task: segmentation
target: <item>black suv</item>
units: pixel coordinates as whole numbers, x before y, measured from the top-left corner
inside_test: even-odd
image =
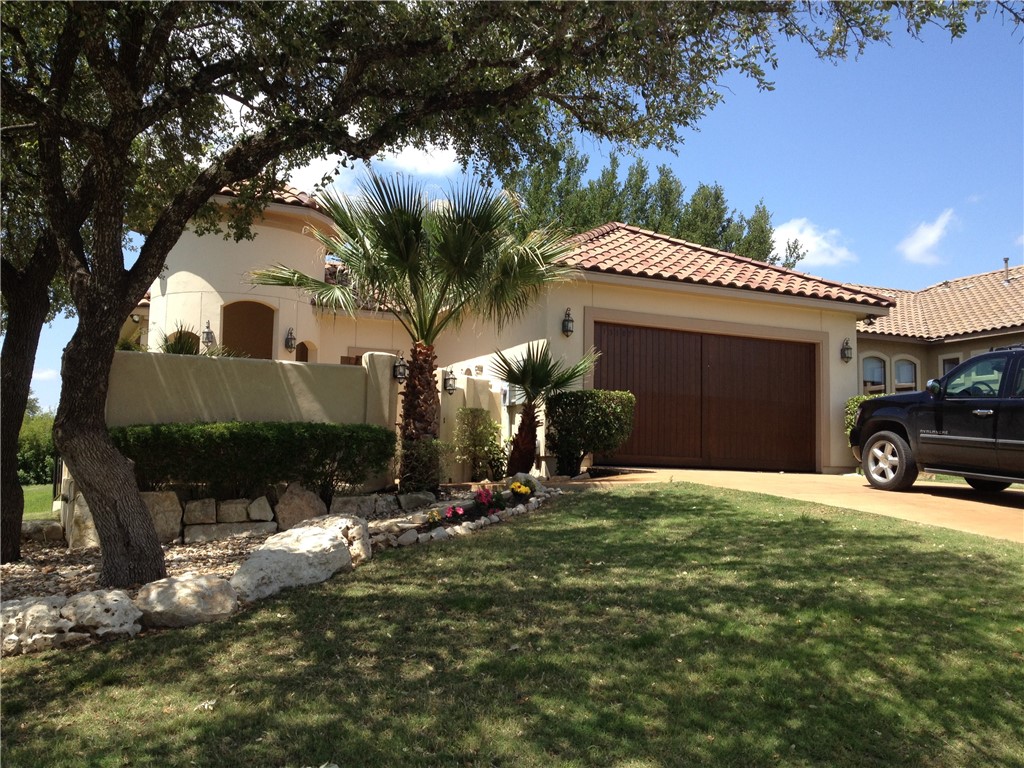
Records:
[[[879,397],[867,400],[860,405],[849,439],[854,454],[871,486],[885,490],[905,490],[913,484],[920,469],[963,476],[974,489],[989,492],[1001,491],[1014,482],[1024,482],[1024,344],[980,354],[966,361],[939,379],[929,381],[925,391]]]

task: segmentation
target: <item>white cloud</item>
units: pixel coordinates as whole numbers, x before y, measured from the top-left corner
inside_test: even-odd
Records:
[[[379,157],[380,162],[386,166],[392,166],[397,170],[418,175],[439,176],[447,176],[459,173],[461,168],[457,161],[455,151],[445,148],[432,147],[426,150],[422,150],[411,147],[406,147],[395,153],[383,153]]]
[[[774,252],[778,254],[784,251],[786,243],[796,238],[807,252],[806,257],[798,264],[798,269],[804,270],[810,267],[829,266],[858,261],[857,256],[842,243],[843,237],[838,229],[822,229],[804,217],[788,220],[774,229]]]
[[[935,221],[922,223],[908,236],[897,245],[897,250],[903,254],[904,259],[912,263],[926,265],[932,265],[940,262],[939,256],[934,253],[934,249],[946,234],[950,225],[954,220],[954,211],[951,207],[941,213]]]
[[[35,382],[41,382],[58,380],[60,376],[59,371],[52,369],[38,369],[33,372],[32,381]]]

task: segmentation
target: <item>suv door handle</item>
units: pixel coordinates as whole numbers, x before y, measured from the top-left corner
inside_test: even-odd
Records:
[[[971,412],[978,417],[985,417],[993,415],[994,411],[990,409],[977,409]]]

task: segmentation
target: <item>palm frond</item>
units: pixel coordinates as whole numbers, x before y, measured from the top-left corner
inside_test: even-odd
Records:
[[[592,348],[575,364],[568,366],[561,360],[555,361],[546,342],[529,343],[524,353],[520,357],[510,358],[500,351],[495,351],[496,361],[492,365],[492,372],[499,379],[522,389],[527,403],[543,402],[548,396],[568,388],[588,374],[601,354]]]
[[[359,307],[358,299],[350,286],[338,284],[331,284],[280,264],[271,267],[250,271],[246,276],[247,282],[253,285],[296,288],[310,297],[316,307],[327,311],[354,314]]]

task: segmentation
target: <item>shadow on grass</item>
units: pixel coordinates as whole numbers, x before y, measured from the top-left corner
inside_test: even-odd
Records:
[[[554,503],[541,514],[439,546],[396,551],[326,585],[279,595],[232,621],[73,652],[3,662],[3,765],[422,765],[912,765],[1019,764],[1024,761],[1020,599],[1024,587],[1019,556],[1010,545],[821,507],[679,484],[583,493]]]

